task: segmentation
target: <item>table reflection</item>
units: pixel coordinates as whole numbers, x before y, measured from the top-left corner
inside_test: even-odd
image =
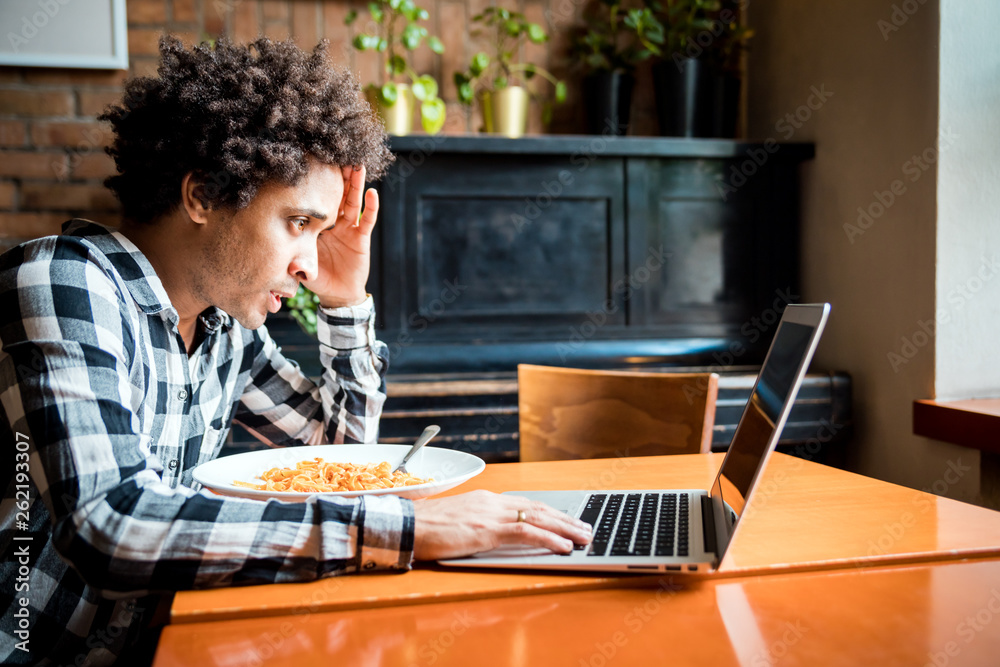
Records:
[[[332,663],[354,665],[454,666],[479,665],[516,666],[549,664],[598,667],[617,664],[726,665],[740,666],[845,664],[968,665],[994,664],[1000,652],[1000,560],[983,560],[941,564],[694,581],[646,578],[622,583],[629,588],[536,595],[171,626],[164,631],[156,667],[197,664],[230,667],[249,665],[285,666]]]

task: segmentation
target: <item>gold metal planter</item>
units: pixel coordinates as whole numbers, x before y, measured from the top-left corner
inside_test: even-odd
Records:
[[[518,86],[511,86],[493,91],[482,91],[480,95],[480,103],[486,132],[499,134],[512,138],[516,138],[522,136],[526,133],[530,96],[526,88]]]
[[[388,134],[400,136],[405,136],[412,132],[415,104],[415,99],[413,93],[408,84],[396,84],[398,95],[396,102],[388,107],[379,100],[378,88],[372,87],[365,90],[366,98],[383,123]]]

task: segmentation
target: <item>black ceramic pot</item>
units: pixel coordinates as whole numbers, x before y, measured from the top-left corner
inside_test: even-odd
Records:
[[[656,63],[653,67],[653,78],[661,135],[687,137],[734,137],[737,123],[740,83],[739,78],[727,73],[720,73],[703,60],[695,59],[674,59]]]
[[[713,122],[710,137],[735,138],[738,120],[741,81],[738,75],[725,72],[714,76],[715,99],[713,105]]]
[[[629,124],[632,91],[634,79],[630,74],[616,71],[598,71],[584,77],[584,100],[587,112],[588,132],[592,134],[625,135]]]

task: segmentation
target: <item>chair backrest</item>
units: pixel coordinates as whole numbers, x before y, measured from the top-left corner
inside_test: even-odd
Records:
[[[520,461],[534,461],[674,454],[706,453],[710,451],[715,414],[719,375],[712,373],[665,373],[589,370],[539,366],[522,364],[518,366]]]

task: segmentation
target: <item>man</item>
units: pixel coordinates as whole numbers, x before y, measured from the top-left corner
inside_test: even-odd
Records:
[[[115,133],[111,153],[119,173],[106,182],[122,202],[123,223],[118,232],[81,219],[67,224],[62,235],[29,242],[0,256],[0,444],[9,462],[0,474],[6,492],[0,512],[1,658],[5,664],[138,664],[149,621],[167,591],[254,583],[299,581],[370,569],[406,570],[412,560],[459,556],[509,543],[526,543],[564,552],[590,539],[588,526],[544,506],[484,492],[413,502],[390,495],[347,500],[314,497],[296,504],[227,498],[194,488],[192,468],[217,456],[232,419],[272,446],[375,441],[383,399],[386,347],[374,338],[372,300],[365,292],[371,234],[379,207],[376,191],[363,192],[366,175],[380,176],[391,159],[383,134],[349,74],[328,66],[324,47],[306,55],[292,44],[259,40],[250,47],[221,44],[186,50],[177,40],[162,40],[159,76],[128,81],[122,103],[103,114]],[[281,355],[262,324],[302,282],[321,298],[318,335],[324,374],[318,387]]]

